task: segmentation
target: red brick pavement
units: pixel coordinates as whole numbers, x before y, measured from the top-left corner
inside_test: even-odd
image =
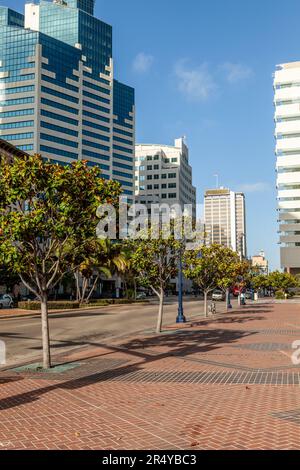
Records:
[[[245,307],[242,311],[185,326],[179,331],[173,327],[160,337],[148,336],[113,341],[107,344],[75,350],[64,356],[54,356],[57,362],[77,362],[79,366],[61,373],[43,373],[4,371],[0,373],[0,449],[252,449],[299,449],[300,413],[300,367],[291,362],[292,342],[300,339],[300,304],[259,304]]]

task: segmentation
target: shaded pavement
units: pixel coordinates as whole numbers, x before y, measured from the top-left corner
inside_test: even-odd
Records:
[[[195,318],[184,326],[169,325],[162,335],[154,336],[151,332],[136,334],[123,338],[100,338],[74,350],[55,355],[55,362],[65,369],[54,368],[52,373],[8,370],[0,372],[0,449],[237,449],[299,449],[300,413],[300,366],[292,362],[293,342],[300,339],[300,304],[283,304],[264,303],[246,306],[242,310],[213,319],[199,321]]]

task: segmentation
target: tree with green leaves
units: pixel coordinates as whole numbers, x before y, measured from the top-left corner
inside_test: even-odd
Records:
[[[121,188],[118,183],[101,179],[99,168],[88,168],[86,161],[78,161],[66,166],[45,162],[40,155],[16,158],[10,163],[2,156],[0,162],[0,262],[19,275],[24,285],[39,298],[41,305],[42,339],[43,349],[43,366],[48,369],[51,365],[47,301],[49,292],[70,269],[71,261],[76,253],[80,253],[95,237],[96,227],[99,221],[96,214],[98,206],[106,202],[117,204]]]
[[[244,261],[240,259],[239,255],[231,249],[226,247],[222,247],[222,252],[218,266],[219,266],[219,279],[216,285],[223,290],[226,294],[226,310],[228,310],[230,290],[230,288],[239,283],[243,280],[247,272],[248,264],[246,265]]]
[[[264,274],[255,274],[253,275],[252,275],[250,280],[250,284],[255,291],[257,291],[261,289],[267,289],[270,285],[270,281],[269,276],[268,276]]]
[[[195,250],[185,252],[184,266],[185,264],[184,272],[185,276],[190,279],[203,291],[204,297],[204,314],[206,318],[208,314],[207,307],[207,302],[208,294],[216,288],[219,287],[226,290],[232,285],[233,285],[239,273],[240,263],[238,256],[230,249],[221,245],[213,244],[210,246],[203,246]]]
[[[177,265],[181,241],[175,240],[173,233],[166,235],[164,228],[152,228],[147,231],[147,237],[144,236],[136,240],[128,242],[131,248],[132,253],[131,258],[132,262],[131,265],[135,272],[139,272],[139,283],[145,287],[149,287],[159,299],[159,308],[157,320],[156,332],[160,333],[162,329],[163,312],[165,292],[169,283],[172,278],[176,277],[178,269]]]
[[[279,290],[286,294],[290,288],[297,287],[299,286],[299,282],[294,276],[289,273],[285,272],[274,271],[269,274],[268,279],[268,283],[275,291]]]

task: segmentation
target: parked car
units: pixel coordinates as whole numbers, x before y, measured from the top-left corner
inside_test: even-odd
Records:
[[[225,293],[221,290],[214,290],[212,294],[212,300],[217,301],[224,301],[225,299]]]
[[[253,293],[252,290],[246,290],[245,293],[245,297],[246,299],[250,299],[250,301],[253,297]]]
[[[0,309],[5,308],[12,308],[14,306],[14,302],[12,297],[11,296],[7,294],[2,294],[4,295],[0,295]]]
[[[147,296],[145,292],[137,292],[136,297],[137,300],[142,300],[146,298]]]

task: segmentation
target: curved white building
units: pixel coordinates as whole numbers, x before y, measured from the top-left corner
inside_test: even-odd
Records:
[[[274,76],[275,106],[275,118],[276,158],[278,201],[278,218],[280,225],[281,265],[286,271],[294,273],[300,272],[300,61],[278,65]]]

